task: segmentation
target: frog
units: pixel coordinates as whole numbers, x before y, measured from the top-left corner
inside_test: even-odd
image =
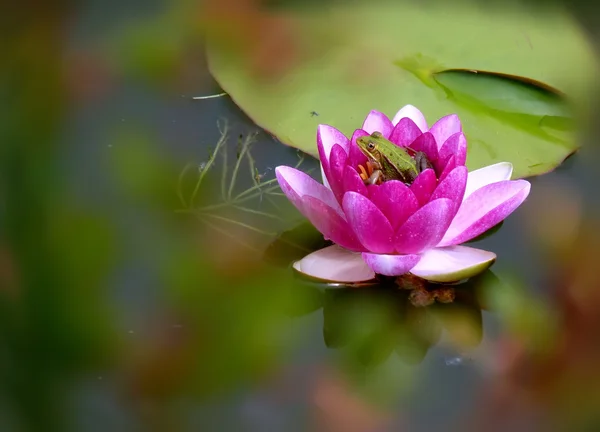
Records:
[[[425,153],[420,151],[415,151],[407,147],[401,147],[383,137],[381,132],[375,131],[370,135],[357,138],[357,144],[362,153],[365,155],[374,167],[373,173],[365,180],[365,184],[376,184],[378,181],[399,180],[409,186],[422,171],[432,166]]]

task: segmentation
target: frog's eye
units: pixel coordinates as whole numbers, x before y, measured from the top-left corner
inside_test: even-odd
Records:
[[[367,148],[370,150],[374,150],[376,147],[375,143],[371,142],[370,142],[367,144]]]

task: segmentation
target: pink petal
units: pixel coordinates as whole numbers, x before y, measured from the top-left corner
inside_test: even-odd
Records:
[[[415,254],[403,255],[391,255],[367,253],[365,252],[362,257],[366,263],[375,273],[388,276],[399,276],[408,272],[419,262],[420,256]]]
[[[319,125],[317,131],[317,144],[320,160],[327,178],[331,183],[331,177],[329,171],[329,164],[331,149],[337,144],[339,145],[348,153],[350,145],[348,138],[337,129],[328,125]]]
[[[367,158],[362,152],[357,145],[356,140],[360,137],[369,135],[367,132],[361,129],[357,129],[353,134],[351,141],[349,155],[349,164],[356,168],[359,165],[365,165]]]
[[[424,205],[430,200],[431,195],[435,189],[437,185],[437,178],[435,173],[433,169],[428,168],[419,174],[410,187],[411,190],[414,194],[417,199],[420,207]]]
[[[368,134],[372,134],[372,133],[377,131],[382,133],[383,137],[387,139],[390,135],[394,127],[390,119],[384,114],[376,110],[372,110],[368,115],[365,120],[362,127]]]
[[[363,195],[368,196],[367,188],[363,181],[360,177],[358,173],[352,166],[346,165],[345,167],[343,179],[343,187],[345,192],[352,191]]]
[[[320,164],[321,175],[322,179],[323,185],[328,188],[331,189],[331,188],[327,179],[323,165],[324,164]]]
[[[431,201],[441,198],[449,198],[453,203],[452,217],[456,214],[456,213],[463,200],[464,193],[466,186],[468,171],[467,167],[463,165],[455,168],[439,183],[431,197]]]
[[[410,148],[416,151],[420,151],[425,153],[429,161],[434,164],[437,159],[438,161],[438,152],[437,145],[435,139],[431,133],[427,132],[418,137],[412,142],[410,144]]]
[[[342,205],[348,221],[354,232],[359,240],[368,251],[376,253],[390,253],[394,251],[394,232],[390,223],[384,215],[369,199],[364,196],[354,192],[348,192],[344,196]]]
[[[405,147],[412,143],[417,138],[422,135],[422,133],[418,126],[409,118],[402,118],[396,125],[391,133],[389,140],[402,147]]]
[[[422,112],[412,105],[406,105],[397,112],[392,121],[393,125],[397,125],[402,118],[408,118],[412,120],[419,128],[422,132],[426,132],[428,129],[428,125],[426,120]]]
[[[441,172],[438,178],[440,182],[441,181],[457,166],[456,161],[456,159],[453,154],[444,164],[440,164],[441,161],[438,159],[434,164],[435,167],[437,172]]]
[[[295,262],[293,266],[296,270],[308,276],[331,282],[360,282],[369,280],[375,278],[375,273],[368,266],[363,259],[361,253],[352,252],[342,248],[337,245],[333,245],[314,252]]]
[[[373,185],[368,188],[371,201],[380,209],[390,222],[394,231],[398,229],[419,207],[417,199],[411,190],[405,184],[400,181],[395,180],[391,180],[379,185]]]
[[[436,282],[453,282],[472,277],[487,269],[495,261],[496,257],[494,253],[487,251],[464,246],[451,246],[444,248],[436,248],[428,250],[421,255],[421,260],[412,268],[411,273],[421,278]]]
[[[515,180],[513,181],[503,181],[487,185],[475,191],[464,201],[445,235],[438,246],[445,246],[463,243],[476,237],[494,226],[503,220],[515,210],[528,196],[530,189],[530,182],[523,180]]]
[[[439,151],[439,160],[443,163],[453,155],[455,156],[455,160],[457,165],[464,165],[466,161],[467,153],[467,142],[466,138],[462,132],[460,132],[450,136],[444,143],[441,147]]]
[[[419,253],[436,245],[442,238],[450,225],[453,205],[452,201],[446,198],[442,198],[430,202],[415,212],[401,227],[398,231],[396,237],[396,252],[404,254]]]
[[[469,172],[467,182],[464,198],[465,199],[478,189],[489,184],[499,182],[505,180],[510,180],[512,175],[513,167],[511,163],[507,162],[501,162],[496,164],[485,167]]]
[[[348,164],[348,157],[346,151],[341,146],[336,144],[331,148],[328,179],[332,191],[340,204],[344,194],[343,181],[343,175],[345,168]]]
[[[331,207],[319,200],[310,196],[305,196],[303,200],[304,213],[311,223],[324,235],[325,239],[330,240],[343,247],[355,251],[364,251],[365,249],[356,237],[348,223]]]
[[[307,174],[294,168],[286,166],[278,166],[275,170],[276,177],[281,188],[288,198],[298,209],[304,216],[307,216],[304,210],[304,206],[303,201],[306,196],[310,196],[321,201],[336,211],[342,217],[344,216],[341,208],[330,190],[315,180]]]
[[[462,126],[458,116],[456,114],[452,114],[441,118],[430,128],[430,132],[434,135],[439,150],[442,146],[450,136],[454,134],[462,131]]]

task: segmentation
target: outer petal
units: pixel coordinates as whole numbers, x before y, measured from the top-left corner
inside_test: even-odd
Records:
[[[487,185],[474,192],[464,201],[445,235],[438,246],[444,246],[460,244],[472,239],[491,228],[503,220],[515,210],[528,196],[530,189],[530,182],[523,180],[503,181]]]
[[[433,169],[426,169],[418,175],[410,187],[411,191],[413,192],[419,203],[419,207],[425,205],[429,200],[431,196],[437,185],[437,178],[435,173]]]
[[[423,134],[417,125],[409,118],[403,118],[397,123],[392,132],[390,136],[389,140],[398,145],[402,147],[405,147],[409,145],[416,139]]]
[[[343,202],[343,208],[349,223],[357,237],[368,251],[376,253],[392,253],[394,250],[394,232],[390,223],[381,211],[367,198],[355,192],[349,192],[344,195]]]
[[[443,162],[450,158],[451,154],[455,156],[455,160],[457,165],[465,165],[467,154],[467,141],[465,136],[461,131],[450,136],[443,144],[439,150],[439,160]]]
[[[425,153],[429,161],[433,163],[438,160],[438,151],[436,142],[434,137],[431,133],[427,132],[418,137],[412,142],[410,144],[410,148],[416,151],[420,151]]]
[[[419,208],[419,203],[413,192],[405,184],[400,181],[395,180],[391,180],[379,185],[373,185],[368,188],[370,200],[378,207],[391,223],[393,229],[396,230]]]
[[[408,272],[419,262],[420,256],[415,254],[401,255],[391,255],[367,253],[363,253],[362,257],[368,266],[376,273],[388,276],[399,276]]]
[[[487,251],[464,246],[450,246],[452,247],[430,249],[422,254],[419,263],[412,268],[411,273],[421,278],[436,282],[454,282],[474,276],[485,270],[494,263],[496,256],[494,253]]]
[[[375,273],[368,266],[363,259],[361,253],[352,252],[342,248],[337,245],[333,245],[314,252],[295,262],[293,266],[296,270],[308,276],[331,282],[357,282],[369,280],[375,278]]]
[[[351,141],[349,153],[349,164],[355,168],[359,165],[363,165],[367,162],[367,158],[362,152],[357,145],[356,140],[360,137],[369,135],[367,132],[361,129],[357,129],[353,134]]]
[[[450,136],[454,134],[462,131],[462,126],[458,116],[456,114],[452,114],[441,118],[431,127],[430,131],[435,138],[437,143],[438,149],[441,149],[442,146]]]
[[[326,176],[331,184],[331,177],[329,171],[329,160],[331,151],[334,145],[338,144],[348,153],[349,151],[350,143],[347,137],[341,132],[335,128],[328,125],[319,125],[317,131],[317,145],[321,163]]]
[[[348,162],[348,157],[346,151],[341,146],[336,144],[332,147],[330,155],[329,172],[328,178],[331,189],[340,204],[343,197],[344,190],[343,185],[343,174]]]
[[[286,166],[278,166],[275,170],[276,177],[281,188],[288,198],[298,209],[304,216],[307,216],[304,207],[304,197],[310,196],[321,201],[326,205],[330,207],[342,217],[344,216],[342,210],[332,192],[327,188],[315,180],[307,174],[294,168]]]
[[[397,125],[402,118],[408,118],[412,120],[419,128],[423,132],[427,132],[428,128],[427,122],[422,112],[412,105],[406,105],[397,112],[392,121],[393,125]]]
[[[343,187],[345,192],[351,191],[359,193],[363,195],[368,196],[367,188],[363,181],[360,177],[358,172],[352,167],[346,164],[343,177]]]
[[[322,179],[323,185],[328,188],[331,189],[331,187],[327,179],[323,165],[324,164],[320,164],[321,175]]]
[[[392,123],[388,117],[384,114],[376,110],[372,110],[368,115],[365,120],[362,127],[369,135],[376,131],[381,132],[383,136],[387,139],[390,135],[394,127]]]
[[[430,200],[435,200],[441,198],[447,198],[453,201],[453,207],[452,216],[454,216],[462,203],[467,180],[468,175],[468,171],[467,167],[463,165],[464,166],[458,166],[451,171],[438,185],[432,195]]]
[[[317,199],[310,196],[305,196],[303,200],[304,213],[309,220],[326,238],[343,247],[355,251],[364,251],[365,249],[356,236],[345,219],[329,206]]]
[[[452,201],[446,198],[442,198],[430,202],[415,212],[401,227],[398,231],[396,237],[396,252],[403,254],[419,253],[436,245],[441,240],[449,226],[452,219],[452,214],[453,205]]]
[[[513,168],[511,162],[501,162],[499,163],[488,166],[469,172],[464,199],[465,199],[478,189],[489,184],[511,179]]]

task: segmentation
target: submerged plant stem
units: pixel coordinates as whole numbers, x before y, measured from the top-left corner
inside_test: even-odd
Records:
[[[200,96],[192,97],[192,99],[196,100],[200,100],[216,98],[226,96],[227,94],[226,92],[222,92],[222,93],[211,95],[204,96]]]
[[[210,205],[196,209],[188,207],[181,209],[175,210],[175,212],[180,213],[203,213],[209,211],[218,209],[229,206],[234,206],[241,203],[257,198],[263,194],[274,194],[273,190],[277,190],[280,186],[274,186],[264,191],[260,191],[250,195],[248,195],[238,199],[237,198],[231,201],[227,201],[216,204]]]
[[[234,240],[243,246],[255,252],[260,253],[261,251],[257,248],[243,241],[238,237],[221,228],[217,225],[206,220],[207,219],[200,218],[200,221],[204,223],[211,228],[220,233]]]
[[[251,145],[254,140],[255,134],[249,134],[244,140],[242,144],[242,148],[241,152],[237,158],[235,166],[232,175],[227,195],[227,199],[231,199],[235,185],[240,166],[242,160],[246,155]]]
[[[201,171],[197,182],[190,198],[189,207],[192,207],[194,203],[201,184],[203,180],[205,175],[208,171],[214,162],[216,158],[219,151],[226,141],[227,135],[227,125],[225,121],[225,127],[222,129],[219,123],[218,126],[221,133],[221,136],[213,152],[210,156],[209,159]]]
[[[228,153],[229,152],[226,151],[222,152],[223,156],[222,172],[221,181],[221,195],[223,200],[227,200],[226,190],[227,186],[226,185],[227,181],[228,163],[227,165],[228,157]]]
[[[205,215],[220,220],[236,225],[243,227],[247,229],[264,235],[270,236],[274,236],[278,233],[265,231],[245,223],[232,219],[218,215],[210,213],[206,213]]]
[[[185,166],[179,175],[177,185],[177,195],[181,203],[184,208],[188,207],[188,206],[183,195],[183,179],[187,173],[194,165],[195,164],[189,163],[185,165]]]
[[[241,211],[258,215],[275,219],[283,221],[284,219],[274,214],[241,206],[234,205],[233,208],[237,209]]]

